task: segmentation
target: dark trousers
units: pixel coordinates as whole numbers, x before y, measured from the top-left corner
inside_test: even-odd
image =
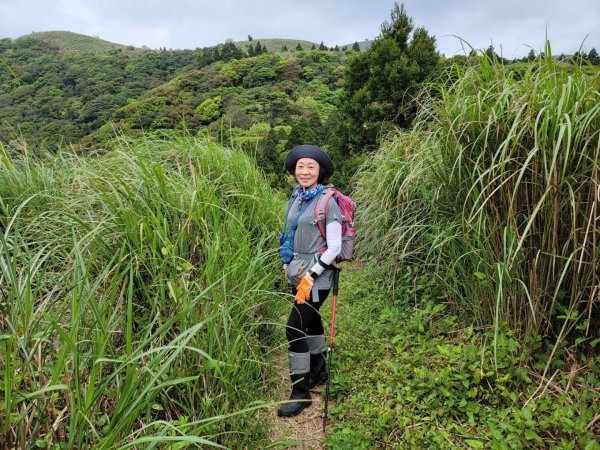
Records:
[[[324,331],[319,310],[321,306],[325,301],[331,289],[318,290],[319,302],[312,302],[312,291],[310,298],[302,304],[293,303],[291,312],[287,322],[286,330],[286,334],[289,346],[288,348],[290,352],[301,353],[305,353],[309,352],[309,347],[307,341],[306,336],[312,336],[323,335]]]

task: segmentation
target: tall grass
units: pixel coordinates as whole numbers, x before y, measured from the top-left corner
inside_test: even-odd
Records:
[[[278,300],[269,290],[275,279],[271,250],[280,208],[261,172],[241,153],[187,137],[156,140],[150,138],[121,146],[119,150],[103,156],[83,157],[66,152],[33,156],[0,147],[0,365],[1,369],[0,448],[105,448],[204,447],[253,448],[265,437],[266,427],[254,418],[269,373],[262,348],[279,313]]]
[[[359,175],[356,196],[359,204],[365,205],[358,225],[364,236],[362,253],[387,273],[397,275],[413,265],[430,269],[447,300],[465,317],[482,326],[493,325],[496,333],[507,324],[520,337],[547,336],[557,343],[588,343],[599,334],[600,268],[600,75],[597,69],[558,62],[553,59],[548,45],[546,56],[530,64],[505,66],[484,56],[470,60],[469,65],[452,67],[451,84],[435,86],[424,99],[415,128],[390,140],[366,164]]]

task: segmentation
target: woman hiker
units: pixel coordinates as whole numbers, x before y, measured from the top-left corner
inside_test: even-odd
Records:
[[[281,256],[287,283],[293,287],[295,296],[293,306],[287,322],[286,333],[288,344],[289,367],[292,385],[290,400],[278,409],[278,416],[291,417],[297,415],[311,403],[310,389],[326,382],[328,376],[325,358],[323,353],[326,349],[324,331],[319,312],[332,287],[335,266],[332,265],[341,249],[342,237],[342,216],[336,201],[328,202],[325,217],[326,240],[322,235],[316,223],[315,210],[320,196],[327,192],[326,181],[333,173],[334,169],[332,160],[321,148],[310,145],[300,145],[293,148],[288,154],[285,161],[286,168],[295,178],[298,184],[292,195],[286,219],[286,226],[290,224],[291,233],[283,234],[280,240],[282,244]],[[288,252],[284,251],[287,236]]]

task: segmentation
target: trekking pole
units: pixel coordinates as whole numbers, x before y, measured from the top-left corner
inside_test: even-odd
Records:
[[[328,375],[326,383],[326,387],[324,407],[323,424],[323,432],[325,432],[327,423],[328,411],[328,406],[330,383],[332,376],[332,358],[334,343],[334,338],[335,322],[337,298],[339,279],[339,273],[341,269],[337,268],[334,269],[332,309],[330,329],[329,339],[329,343],[327,351],[327,357]]]

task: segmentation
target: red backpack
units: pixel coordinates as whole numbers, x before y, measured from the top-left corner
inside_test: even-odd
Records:
[[[355,234],[354,221],[356,206],[355,202],[349,197],[344,195],[331,185],[325,187],[328,191],[325,195],[320,197],[316,206],[315,211],[316,222],[322,235],[326,240],[326,234],[324,225],[327,207],[329,200],[333,197],[337,203],[342,215],[342,239],[341,252],[336,258],[336,263],[352,259]],[[327,247],[320,249],[321,254],[325,252]]]

